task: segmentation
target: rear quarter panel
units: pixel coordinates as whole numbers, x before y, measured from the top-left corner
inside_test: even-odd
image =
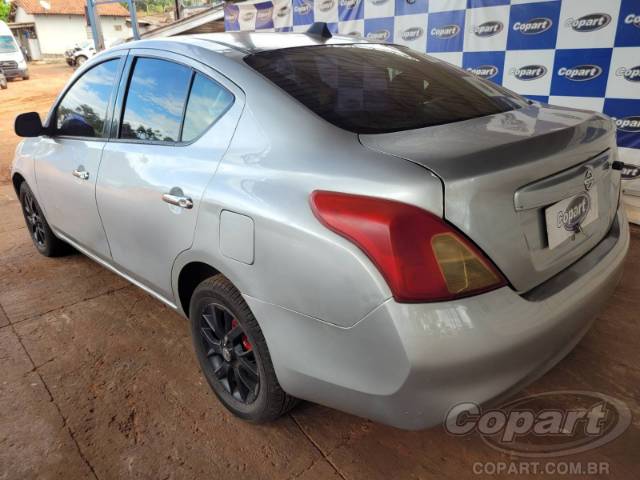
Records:
[[[336,128],[317,117],[267,81],[254,74],[254,78],[245,79],[246,106],[231,144],[203,198],[193,248],[180,256],[174,268],[174,290],[180,268],[192,261],[206,262],[227,276],[243,294],[339,326],[350,327],[391,296],[387,283],[367,256],[347,240],[323,227],[311,211],[309,196],[315,190],[326,190],[381,197],[416,205],[441,216],[443,207],[442,185],[439,179],[422,167],[399,158],[366,149],[360,144],[356,135]],[[251,217],[255,225],[254,262],[249,265],[220,254],[219,239],[220,214],[224,209]]]

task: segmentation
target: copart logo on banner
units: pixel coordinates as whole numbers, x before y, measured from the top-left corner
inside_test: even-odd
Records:
[[[268,8],[264,9],[259,9],[257,12],[257,22],[259,23],[266,22],[271,20],[273,15],[273,7]]]
[[[623,402],[615,398],[598,392],[578,391],[557,391],[527,396],[507,403],[498,408],[484,411],[475,403],[469,402],[456,405],[447,414],[444,421],[445,430],[452,435],[459,436],[478,434],[487,445],[494,449],[507,454],[533,458],[544,458],[571,455],[597,448],[610,442],[622,435],[631,423],[632,418],[630,408]]]
[[[634,179],[640,177],[640,167],[630,164],[625,164],[621,172],[621,177],[626,180],[629,180]]]
[[[517,80],[528,81],[538,79],[546,75],[547,71],[547,67],[540,65],[528,65],[517,68],[510,69],[509,74],[514,76]]]
[[[452,38],[456,36],[460,33],[461,29],[460,25],[454,24],[450,24],[452,25],[447,25],[439,27],[433,27],[430,32],[430,35],[439,39],[447,39]]]
[[[496,35],[500,33],[504,28],[503,22],[497,21],[489,21],[478,25],[472,26],[472,31],[476,36],[481,37],[488,37]]]
[[[566,19],[565,25],[572,28],[575,32],[591,32],[602,29],[610,23],[612,19],[610,15],[603,13],[595,13],[583,16],[577,19],[572,18]]]
[[[277,9],[279,10],[276,11],[276,16],[281,18],[285,17],[289,15],[291,10],[289,4],[287,4]]]
[[[335,4],[335,0],[323,0],[318,4],[318,9],[322,12],[327,12],[333,9]]]
[[[369,32],[366,36],[366,38],[378,41],[386,41],[391,35],[390,31],[385,29],[383,29],[373,32]]]
[[[633,25],[635,27],[640,29],[640,14],[633,13],[629,13],[625,18],[624,22],[627,24]]]
[[[228,23],[236,23],[237,20],[239,15],[239,11],[228,11],[226,14],[226,18]]]
[[[305,15],[310,14],[313,8],[311,4],[307,3],[303,3],[300,5],[296,5],[294,8],[294,12],[299,15]]]
[[[486,79],[490,79],[496,76],[499,72],[498,66],[490,65],[482,65],[477,67],[470,67],[466,69],[468,71],[482,78]]]
[[[424,29],[421,27],[412,27],[405,30],[401,33],[401,38],[405,41],[413,41],[418,39],[422,37],[424,33]]]
[[[339,5],[346,9],[352,9],[358,6],[360,0],[339,0]]]
[[[600,66],[596,65],[592,65],[580,65],[569,68],[567,67],[561,67],[558,71],[558,75],[572,81],[587,81],[592,80],[600,76],[603,70]]]
[[[523,34],[530,35],[540,34],[547,31],[551,28],[553,24],[552,20],[548,18],[541,17],[539,18],[533,18],[525,22],[515,22],[513,26],[513,30],[519,32]]]
[[[640,116],[627,116],[629,117],[619,118],[612,117],[616,124],[617,130],[630,133],[640,133]]]
[[[630,68],[622,67],[618,68],[615,72],[616,76],[622,77],[626,80],[632,82],[640,82],[640,65]]]

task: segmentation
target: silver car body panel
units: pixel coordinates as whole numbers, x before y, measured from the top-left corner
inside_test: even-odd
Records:
[[[36,171],[36,179],[42,204],[46,206],[46,213],[48,221],[67,236],[101,258],[110,259],[110,252],[106,234],[102,225],[95,200],[96,181],[106,141],[85,140],[62,138],[42,138],[35,156],[38,160]],[[86,172],[88,179],[84,180],[71,175],[74,170]]]
[[[604,116],[558,108],[534,106],[515,112],[512,117],[485,118],[398,134],[361,136],[339,129],[320,118],[242,62],[247,53],[288,46],[366,42],[345,37],[325,39],[299,34],[253,34],[204,35],[129,43],[97,55],[79,69],[70,83],[107,56],[151,55],[185,63],[220,82],[236,95],[236,104],[207,133],[189,145],[171,146],[107,139],[100,161],[91,163],[89,193],[79,190],[73,196],[89,219],[70,226],[75,207],[52,199],[57,188],[62,196],[79,156],[58,164],[55,174],[48,171],[46,151],[58,140],[45,137],[26,139],[17,148],[13,170],[30,184],[57,235],[185,315],[188,306],[179,299],[180,273],[194,263],[206,264],[228,277],[244,296],[264,331],[279,381],[293,395],[405,428],[422,428],[441,421],[442,412],[457,400],[486,401],[512,391],[546,370],[580,339],[618,281],[630,238],[623,212],[618,211],[618,235],[608,234],[618,202],[619,175],[603,168],[616,157],[612,126]],[[383,277],[367,256],[351,242],[325,228],[312,213],[308,198],[315,189],[381,197],[415,205],[450,221],[477,243],[506,274],[513,286],[456,301],[425,304],[396,303]],[[548,194],[551,202],[574,191],[577,176],[565,173],[591,160],[601,163],[598,188],[609,186],[611,196],[603,205],[609,216],[575,252],[570,247],[545,267],[546,258],[536,259],[535,242],[541,226],[525,218]],[[193,199],[193,208],[179,211],[161,199],[176,186]],[[69,150],[88,148],[76,139]],[[230,232],[228,219],[243,220]],[[234,244],[221,249],[220,236]],[[107,237],[108,253],[99,239]],[[608,148],[607,161],[598,156]],[[40,183],[40,173],[51,178]],[[124,93],[121,83],[117,105]]]

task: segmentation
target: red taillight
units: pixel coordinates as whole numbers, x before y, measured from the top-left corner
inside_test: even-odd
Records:
[[[385,199],[325,191],[314,191],[311,196],[311,205],[316,216],[325,226],[354,243],[372,260],[386,280],[396,300],[400,302],[425,302],[451,299],[487,291],[505,285],[505,281],[497,270],[473,244],[440,218],[415,206]]]

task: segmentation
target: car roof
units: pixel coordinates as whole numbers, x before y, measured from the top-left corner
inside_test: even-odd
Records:
[[[325,45],[339,45],[361,43],[372,43],[364,39],[352,36],[341,36],[337,35],[327,38],[315,34],[283,32],[227,32],[223,33],[217,33],[186,35],[161,39],[152,39],[133,42],[137,45],[128,44],[131,48],[139,47],[144,48],[145,42],[156,42],[160,41],[175,42],[185,44],[195,44],[219,53],[235,56],[239,54],[246,55],[266,51],[297,47]],[[120,46],[125,47],[127,43]]]

